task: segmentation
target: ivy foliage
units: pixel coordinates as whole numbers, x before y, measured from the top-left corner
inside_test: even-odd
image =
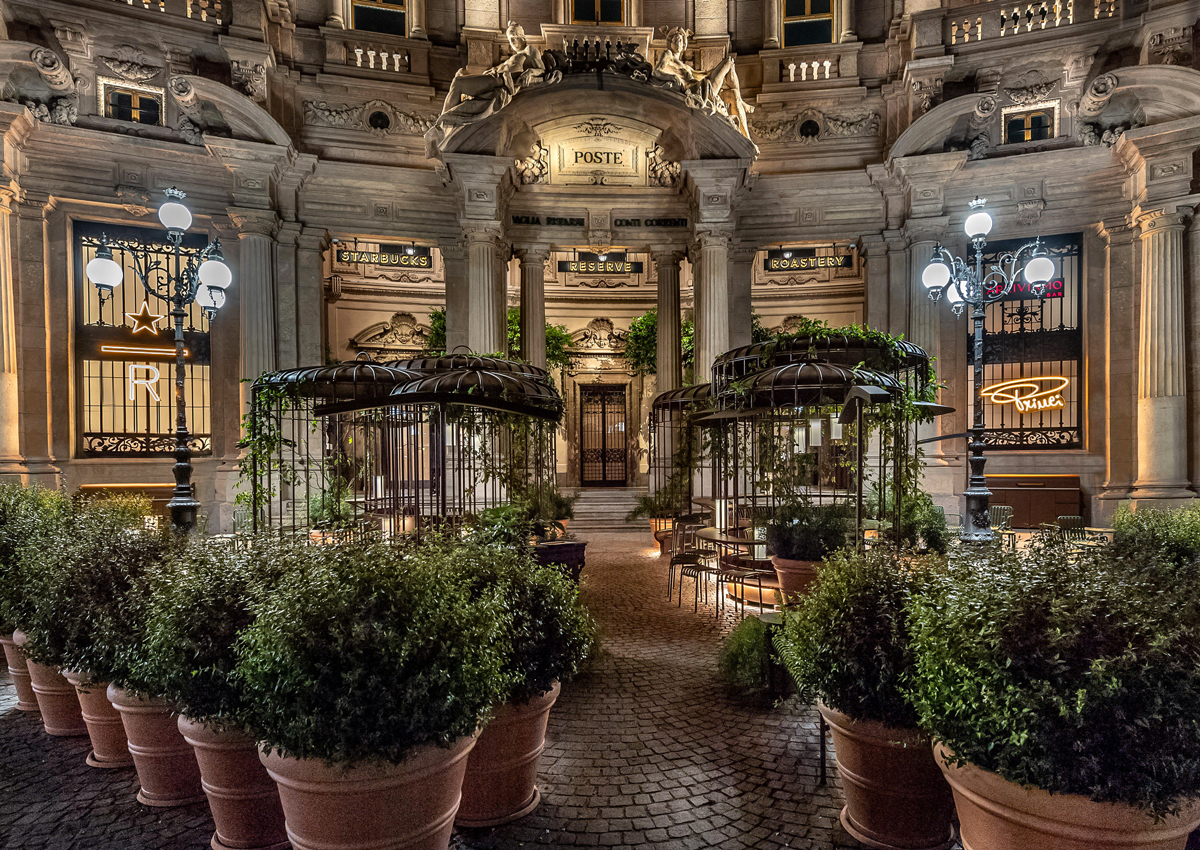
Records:
[[[784,623],[774,639],[780,659],[796,681],[802,697],[810,702],[818,699],[854,719],[875,721],[897,728],[914,728],[918,717],[900,689],[901,683],[911,672],[914,661],[906,609],[909,599],[921,591],[929,562],[907,560],[888,547],[875,547],[866,551],[841,551],[827,559],[814,586],[784,611]]]
[[[933,574],[928,591],[910,599],[909,613],[916,664],[903,686],[923,725],[962,762],[969,762],[1014,782],[1056,793],[1076,793],[1097,801],[1132,804],[1157,817],[1175,811],[1183,800],[1200,796],[1200,596],[1196,565],[1176,563],[1152,550],[1125,555],[1111,547],[1073,558],[1058,537],[1044,534],[1019,554],[999,546],[953,549],[945,568]]]
[[[267,472],[273,469],[284,483],[294,484],[298,481],[296,471],[285,464],[279,465],[280,451],[291,442],[284,435],[284,420],[287,414],[300,404],[299,386],[295,384],[269,383],[258,385],[248,410],[242,417],[242,436],[237,446],[245,451],[239,466],[239,484],[235,502],[257,513],[267,506],[276,494],[268,486],[258,487],[255,482],[267,482],[273,479]]]
[[[829,504],[814,504],[805,498],[798,498],[779,508],[767,525],[767,547],[781,558],[789,560],[821,561],[838,549],[846,545],[853,523],[854,516],[848,504],[841,502]]]
[[[564,325],[547,322],[545,331],[547,366],[551,369],[567,368],[573,363],[569,350],[572,344],[571,336]],[[429,323],[431,331],[427,341],[426,353],[430,355],[442,355],[446,353],[446,309],[443,307],[431,310]],[[510,307],[507,312],[506,322],[507,334],[507,349],[503,355],[511,359],[519,357],[521,349],[520,318],[520,308]]]
[[[657,309],[652,309],[631,320],[623,356],[630,369],[640,376],[655,375],[657,367]],[[694,324],[692,317],[685,317],[681,324],[681,365],[689,377],[694,366],[695,353]],[[758,343],[770,340],[773,336],[762,324],[760,315],[751,313],[751,343]],[[690,376],[687,384],[692,382]]]

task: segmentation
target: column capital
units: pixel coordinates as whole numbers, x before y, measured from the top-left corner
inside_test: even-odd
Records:
[[[1100,222],[1097,227],[1098,235],[1107,242],[1109,246],[1130,243],[1138,237],[1137,227],[1132,223],[1130,216],[1122,218]]]
[[[549,258],[551,252],[549,246],[544,244],[516,246],[513,252],[522,265],[543,265]]]
[[[233,207],[228,207],[227,213],[231,221],[238,231],[239,238],[257,235],[273,238],[278,230],[280,221],[278,216],[274,210],[266,209],[252,209]]]
[[[712,247],[720,247],[728,249],[732,242],[733,236],[732,230],[727,228],[698,228],[696,232],[696,239],[698,247],[701,249]]]
[[[910,219],[905,222],[901,229],[904,236],[910,245],[922,242],[943,242],[949,223],[949,216],[938,216],[928,218]]]
[[[759,249],[756,245],[736,244],[730,245],[729,254],[729,262],[737,264],[748,264],[752,263]]]
[[[1163,208],[1147,211],[1139,211],[1136,219],[1142,238],[1146,238],[1158,232],[1173,230],[1182,230],[1193,211],[1193,207],[1171,205]]]
[[[467,220],[460,222],[464,238],[469,243],[492,242],[498,244],[502,241],[502,228],[499,222],[482,220]]]
[[[655,245],[650,247],[649,253],[653,262],[657,265],[670,264],[679,265],[687,254],[686,250],[682,247],[674,246],[659,246]]]

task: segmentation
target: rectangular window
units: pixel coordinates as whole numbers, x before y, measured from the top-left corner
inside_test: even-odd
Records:
[[[97,288],[86,279],[83,269],[95,255],[101,235],[148,251],[151,262],[161,264],[150,275],[151,287],[164,287],[175,266],[174,253],[161,231],[75,222],[76,368],[78,379],[80,454],[85,457],[169,455],[174,448],[175,410],[175,344],[168,303],[147,292],[136,275],[132,252],[114,246],[113,258],[125,270],[124,280],[102,304]],[[198,305],[191,304],[184,320],[186,376],[184,390],[192,451],[199,455],[211,454],[210,385],[210,347],[208,322]],[[205,234],[189,234],[183,241],[183,261],[206,242]]]
[[[611,24],[620,25],[624,23],[624,0],[572,0],[572,23],[579,24]]]
[[[790,47],[833,43],[834,32],[831,0],[785,0],[783,7],[783,47]]]
[[[354,0],[352,9],[353,17],[352,29],[370,31],[407,37],[405,0]]]
[[[1073,449],[1082,448],[1082,373],[1081,280],[1082,234],[1042,237],[1042,243],[1057,269],[1050,283],[1047,297],[1040,300],[1019,290],[988,306],[984,330],[984,441],[990,449]],[[998,261],[1003,253],[1015,250],[1030,240],[1022,239],[989,242],[983,260],[985,270]],[[968,326],[968,365],[974,361]]]
[[[106,117],[117,120],[155,126],[164,126],[164,89],[135,84],[103,77],[98,77],[99,108],[102,114]]]
[[[1002,110],[1002,117],[1005,144],[1016,144],[1048,140],[1054,138],[1057,133],[1059,101],[1053,101],[1020,107],[1009,107]]]

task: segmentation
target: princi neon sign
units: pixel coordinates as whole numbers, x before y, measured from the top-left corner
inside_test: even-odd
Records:
[[[1013,379],[986,387],[979,392],[995,404],[1011,403],[1021,413],[1046,410],[1063,409],[1066,405],[1063,393],[1070,384],[1070,379],[1062,376],[1044,376]]]

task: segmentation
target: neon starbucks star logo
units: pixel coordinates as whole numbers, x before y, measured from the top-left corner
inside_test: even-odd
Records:
[[[151,312],[147,302],[144,300],[140,308],[137,312],[126,312],[125,317],[135,322],[131,333],[137,333],[143,330],[149,331],[152,335],[156,335],[158,330],[157,326],[157,322],[165,318],[165,315],[155,314]]]

